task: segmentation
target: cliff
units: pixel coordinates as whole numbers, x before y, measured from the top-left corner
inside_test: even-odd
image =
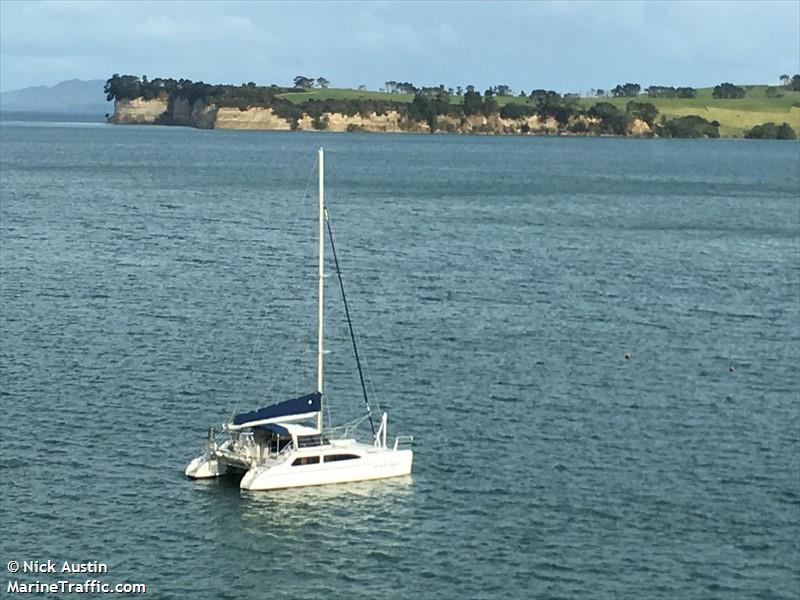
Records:
[[[146,100],[142,98],[136,98],[127,100],[115,100],[114,105],[114,114],[109,118],[109,122],[117,124],[154,124],[167,110],[168,106],[168,102],[167,98],[158,98],[150,100]]]
[[[191,103],[182,98],[174,99],[165,97],[149,100],[140,98],[115,101],[114,113],[108,121],[117,124],[153,124],[187,126],[206,129],[226,129],[302,131],[319,130],[335,132],[355,131],[374,132],[404,132],[427,133],[431,132],[431,123],[412,120],[393,109],[380,114],[373,112],[351,115],[335,112],[327,112],[315,118],[305,113],[294,119],[282,117],[269,107],[259,106],[250,106],[243,108],[220,106],[199,100]],[[557,135],[565,133],[565,129],[552,117],[542,119],[536,115],[518,118],[502,118],[498,112],[487,116],[479,115],[460,117],[445,115],[437,116],[433,130],[438,133],[536,135]],[[651,129],[645,121],[634,119],[628,129],[628,135],[641,136],[651,135]],[[580,123],[588,127],[599,120],[580,115],[571,119],[570,126]]]
[[[220,107],[199,100],[191,104],[185,99],[169,99],[165,97],[149,100],[140,98],[115,101],[114,112],[108,121],[115,124],[154,124],[187,126],[206,129],[295,130],[360,131],[389,132],[412,131],[429,131],[428,125],[406,120],[395,110],[379,115],[374,112],[351,116],[338,113],[326,113],[317,120],[305,114],[294,121],[277,115],[271,107],[251,106],[244,109],[233,107]]]

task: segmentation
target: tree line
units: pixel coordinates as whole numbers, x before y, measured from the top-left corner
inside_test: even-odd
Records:
[[[623,108],[609,102],[598,102],[589,108],[581,107],[578,94],[560,94],[552,90],[534,89],[528,94],[520,92],[518,101],[513,98],[500,104],[497,98],[512,96],[511,87],[504,85],[491,86],[482,93],[471,85],[453,90],[443,85],[419,88],[408,82],[386,82],[387,88],[395,92],[414,94],[411,102],[391,99],[358,99],[320,100],[312,98],[296,103],[280,97],[285,92],[327,87],[330,82],[323,77],[316,78],[296,76],[293,87],[261,86],[249,81],[240,85],[215,85],[183,79],[153,78],[114,74],[106,83],[104,89],[108,100],[168,98],[172,101],[182,99],[192,103],[198,100],[244,110],[251,106],[269,107],[296,127],[303,115],[309,115],[318,130],[326,127],[325,115],[333,112],[349,115],[385,114],[389,111],[396,111],[407,120],[427,123],[431,132],[452,126],[450,118],[459,119],[497,115],[504,119],[526,119],[535,116],[541,121],[552,119],[561,132],[591,135],[627,135],[637,120],[646,124],[650,133],[665,137],[719,137],[719,123],[694,116],[669,119],[660,115],[655,105],[645,101],[639,85],[632,83],[620,84],[610,91],[613,97],[631,98]],[[696,90],[688,87],[650,86],[644,91],[648,98],[690,98],[696,96]],[[724,82],[714,88],[712,95],[721,98],[742,98],[746,89]],[[752,137],[772,135],[773,129],[753,131]],[[789,135],[781,126],[774,126],[775,137]],[[787,79],[789,86],[800,83],[800,75]]]
[[[186,98],[190,100],[209,97],[262,99],[268,103],[274,95],[290,91],[304,91],[315,88],[324,89],[330,87],[330,81],[324,77],[309,77],[298,75],[293,79],[293,87],[269,86],[258,86],[253,82],[244,83],[239,86],[229,85],[213,85],[186,79],[158,78],[148,80],[147,76],[120,75],[115,73],[106,83],[104,90],[108,100],[138,98],[151,99],[164,95]],[[390,93],[400,93],[412,95],[445,93],[450,96],[464,97],[474,91],[474,86],[447,88],[442,84],[434,87],[418,87],[410,82],[386,81],[384,89]],[[643,91],[650,98],[695,98],[698,92],[693,87],[680,87],[651,85]],[[642,94],[642,87],[636,83],[622,83],[608,91],[601,89],[593,90],[592,95],[598,97],[612,96],[616,98],[637,97]],[[746,88],[725,82],[713,87],[712,96],[719,99],[745,98]],[[781,86],[788,90],[800,91],[800,74],[791,75],[780,75]],[[499,84],[486,89],[492,96],[503,97],[514,96],[511,87],[505,84]],[[535,100],[542,97],[557,95],[556,92],[534,88],[529,95],[520,90],[517,97]],[[767,96],[773,97],[781,95],[776,88],[767,88]],[[566,93],[563,97],[579,97],[579,95]],[[359,90],[367,88],[359,85]]]
[[[157,78],[150,80],[145,76],[123,75],[115,74],[104,84],[104,92],[108,101],[141,98],[148,100],[159,98],[185,99],[191,103],[200,99],[218,101],[249,101],[268,104],[274,101],[277,95],[295,89],[276,86],[258,86],[253,82],[244,83],[238,86],[227,84],[208,84],[202,81],[195,82],[189,79]]]

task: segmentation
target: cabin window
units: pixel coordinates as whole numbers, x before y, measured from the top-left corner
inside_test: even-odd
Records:
[[[269,441],[269,446],[270,452],[275,453],[279,453],[283,451],[286,447],[292,445],[292,441],[291,437],[283,437],[279,435],[274,435]]]
[[[331,455],[326,455],[324,458],[324,462],[331,462],[347,460],[351,460],[361,458],[357,455],[349,454],[335,454]]]
[[[297,439],[299,448],[311,447],[323,445],[330,444],[330,441],[326,438],[318,434],[318,435],[297,436]]]
[[[303,465],[316,464],[320,463],[320,456],[306,456],[297,458],[293,461],[292,466],[299,466]]]

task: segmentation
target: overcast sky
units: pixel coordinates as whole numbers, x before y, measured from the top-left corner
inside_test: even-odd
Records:
[[[515,91],[542,88],[574,93],[629,82],[641,84],[707,86],[726,81],[737,83],[776,83],[780,75],[800,73],[800,1],[745,2],[347,2],[121,2],[0,0],[0,91],[36,85],[51,85],[67,79],[106,79],[114,73],[194,79],[214,83],[290,84],[295,75],[328,78],[334,87],[382,87],[385,80],[408,81],[418,85],[510,85]]]

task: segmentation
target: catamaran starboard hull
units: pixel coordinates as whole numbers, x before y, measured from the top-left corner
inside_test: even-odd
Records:
[[[355,464],[342,464],[349,461],[311,465],[305,465],[301,467],[286,465],[252,468],[245,474],[240,483],[240,489],[251,491],[263,491],[384,479],[410,475],[413,461],[413,450],[383,450],[351,462]]]

